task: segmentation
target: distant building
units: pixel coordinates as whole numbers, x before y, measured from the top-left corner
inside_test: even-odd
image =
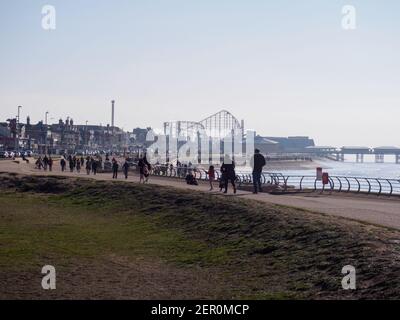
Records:
[[[268,139],[268,138],[257,135],[255,138],[255,148],[259,149],[262,154],[276,153],[280,153],[281,152],[281,148],[279,142],[272,140]]]
[[[5,150],[12,149],[15,144],[14,139],[12,136],[10,128],[8,123],[0,123],[0,150]]]
[[[151,129],[152,128],[148,127],[144,129],[142,128],[137,128],[133,129],[132,134],[132,138],[134,142],[135,145],[147,146],[152,143],[147,141],[146,142],[146,138],[148,133]]]
[[[314,140],[307,137],[302,136],[288,137],[264,137],[257,135],[255,138],[255,147],[259,149],[262,153],[266,154],[271,153],[306,153],[308,147],[315,146]]]
[[[0,123],[0,149],[13,150],[17,149],[24,150],[31,150],[40,153],[49,153],[54,154],[71,153],[89,151],[120,151],[127,150],[133,145],[134,141],[132,140],[133,134],[116,127],[96,125],[75,125],[73,120],[68,118],[64,122],[61,118],[58,123],[46,125],[41,121],[36,124],[31,124],[30,118],[28,117],[25,125],[24,123],[17,124],[14,118],[8,121],[10,123]]]

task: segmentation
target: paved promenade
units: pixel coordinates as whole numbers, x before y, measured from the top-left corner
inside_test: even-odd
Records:
[[[321,195],[317,193],[310,195],[277,195],[263,194],[253,195],[251,192],[239,191],[235,196],[230,189],[226,196],[242,197],[279,205],[290,206],[304,209],[315,212],[343,217],[383,226],[400,229],[400,198],[379,198],[376,196],[363,197],[355,195],[351,196],[330,195],[328,194]],[[87,176],[85,170],[82,170],[80,174],[67,172],[62,173],[56,161],[53,172],[47,172],[35,169],[33,164],[20,163],[16,163],[10,160],[0,160],[0,172],[11,172],[29,175],[58,175],[76,177],[88,178],[100,180],[112,180],[112,173]],[[202,183],[198,186],[189,186],[182,180],[151,176],[148,184],[151,184],[176,187],[177,188],[195,190],[209,193],[209,187],[207,183]],[[132,183],[140,181],[138,175],[131,173],[127,181]],[[215,190],[211,194],[221,195],[216,183]],[[126,181],[121,173],[118,180],[122,181]]]

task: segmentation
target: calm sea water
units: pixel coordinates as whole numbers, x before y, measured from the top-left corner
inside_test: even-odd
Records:
[[[324,172],[328,172],[332,176],[364,177],[371,178],[400,179],[400,164],[396,164],[394,155],[385,157],[385,163],[375,163],[375,157],[370,155],[365,156],[364,163],[356,163],[355,157],[349,156],[345,159],[345,162],[340,162],[325,160],[327,161],[319,161],[314,166],[321,166]],[[272,170],[272,172],[278,172],[287,175],[292,175],[296,176],[301,175],[316,175],[316,168],[314,169],[292,170]],[[246,172],[250,172],[251,168],[244,168],[239,171]],[[264,170],[268,172],[268,169]]]
[[[325,161],[319,162],[324,171],[329,173],[330,175],[343,176],[368,177],[375,178],[379,178],[400,179],[400,164],[395,164],[395,158],[390,156],[385,157],[385,163],[375,163],[375,157],[369,155],[364,158],[365,163],[356,163],[355,158],[351,157],[346,158],[345,162]],[[310,170],[286,170],[280,171],[284,174],[295,175],[315,175],[316,169]]]

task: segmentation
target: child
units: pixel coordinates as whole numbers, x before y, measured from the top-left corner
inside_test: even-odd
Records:
[[[149,178],[150,173],[149,169],[147,165],[145,165],[143,169],[143,183],[147,183]],[[142,177],[141,178],[142,180]]]
[[[209,180],[210,187],[210,191],[214,190],[213,189],[213,183],[215,180],[215,171],[214,166],[211,165],[209,168],[208,172],[207,172]]]
[[[227,176],[225,168],[221,167],[221,174],[219,178],[219,185],[220,191],[221,193],[224,188],[225,188]]]
[[[222,175],[219,179],[219,185],[220,191],[221,193],[224,188],[225,186],[224,180]]]

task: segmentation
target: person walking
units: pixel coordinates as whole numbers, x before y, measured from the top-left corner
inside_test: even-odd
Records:
[[[75,155],[73,158],[73,167],[76,168],[77,164],[77,158]]]
[[[81,167],[81,162],[79,159],[76,163],[76,167],[77,173],[80,173]]]
[[[92,167],[92,171],[95,176],[97,174],[97,170],[98,164],[96,160],[94,159],[91,160]]]
[[[74,162],[72,158],[73,157],[70,157],[69,164],[70,172],[72,173],[74,170]]]
[[[221,167],[221,171],[223,175],[224,179],[224,193],[227,193],[228,189],[228,182],[230,181],[232,185],[235,195],[237,191],[235,183],[236,177],[235,168],[235,164],[233,160],[227,155],[225,155],[224,161]]]
[[[113,158],[112,162],[113,178],[113,179],[117,179],[118,177],[118,173],[119,165],[115,158]]]
[[[66,167],[66,162],[64,158],[61,158],[60,163],[62,172],[64,172]]]
[[[48,163],[48,158],[46,154],[43,159],[43,165],[44,171],[47,171]]]
[[[254,189],[253,193],[256,194],[259,192],[262,192],[261,176],[263,168],[266,164],[265,157],[261,154],[259,149],[255,149],[255,153],[251,159],[251,164],[250,162],[253,172],[252,170],[253,185]]]
[[[129,165],[128,161],[126,160],[125,159],[125,164],[124,162],[122,169],[123,167],[124,176],[125,174],[125,179],[128,179]]]
[[[53,160],[51,156],[49,156],[48,161],[48,163],[49,171],[52,172],[53,162]]]
[[[207,172],[209,180],[210,187],[210,191],[211,191],[215,188],[213,188],[213,183],[215,180],[215,170],[213,165],[212,164],[209,168],[208,172]]]
[[[36,162],[36,168],[40,170],[41,170],[43,164],[42,163],[42,159],[43,158],[39,157]]]
[[[90,175],[90,173],[92,169],[92,163],[90,158],[88,157],[86,161],[86,169],[87,175]]]
[[[147,159],[145,154],[144,156],[140,158],[138,164],[140,175],[140,181],[138,182],[142,183],[140,182],[146,183],[148,180],[150,168],[150,165]]]

